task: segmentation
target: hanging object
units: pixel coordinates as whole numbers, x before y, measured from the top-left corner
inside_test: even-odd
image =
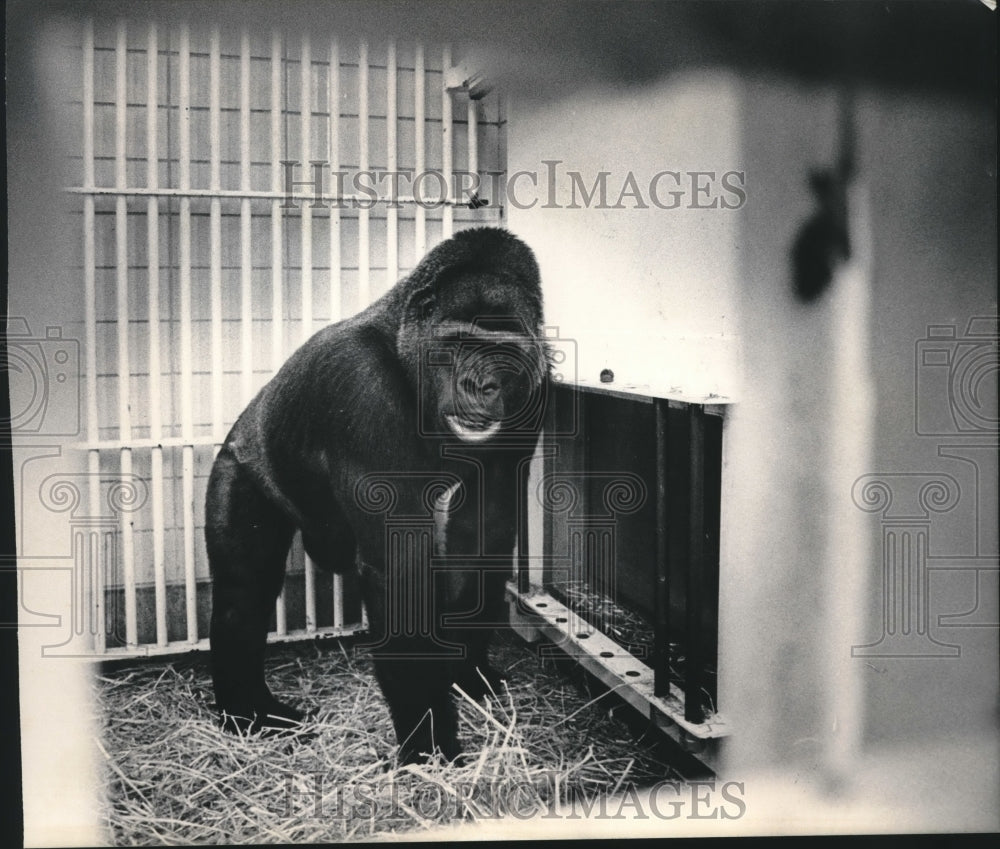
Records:
[[[849,234],[847,192],[854,173],[854,159],[855,133],[852,96],[847,92],[842,99],[839,122],[840,136],[840,152],[838,160],[832,167],[813,170],[808,181],[817,203],[817,209],[799,231],[792,249],[792,257],[795,293],[802,302],[812,302],[822,294],[829,285],[838,266],[849,258],[851,252]]]

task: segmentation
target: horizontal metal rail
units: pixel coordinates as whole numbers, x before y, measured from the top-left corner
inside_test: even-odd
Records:
[[[685,719],[685,693],[671,681],[668,694],[658,697],[654,691],[654,670],[645,664],[548,593],[535,587],[522,594],[513,580],[506,585],[512,619],[520,628],[533,627],[632,707],[652,722],[698,760],[714,771],[718,765],[719,741],[731,734],[729,726],[723,715],[711,713],[700,724]]]
[[[208,638],[202,638],[194,642],[183,640],[174,641],[163,644],[142,644],[135,646],[109,647],[103,654],[85,655],[79,657],[96,661],[119,660],[127,658],[159,657],[182,654],[194,651],[207,651],[210,647]],[[346,626],[339,625],[319,627],[314,630],[300,629],[289,630],[283,633],[270,632],[268,636],[269,643],[282,643],[343,638],[363,634],[368,629],[360,623]]]
[[[65,187],[67,193],[87,196],[189,198],[251,200],[308,201],[311,205],[316,197],[314,192],[292,192],[240,189],[192,189],[132,187]],[[436,196],[428,198],[402,195],[398,196],[380,196],[374,199],[371,195],[353,194],[327,195],[321,193],[319,201],[324,207],[336,202],[339,207],[354,207],[365,209],[394,204],[430,208],[446,206],[453,207],[470,207],[470,200]]]

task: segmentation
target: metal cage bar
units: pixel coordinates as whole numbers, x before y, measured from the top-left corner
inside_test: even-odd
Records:
[[[283,252],[282,248],[283,228],[280,201],[276,197],[271,200],[270,218],[271,228],[271,282],[272,308],[271,325],[272,333],[271,370],[276,373],[284,360],[283,341]],[[271,175],[271,190],[277,194],[281,188],[281,144],[283,87],[282,34],[277,28],[271,32],[270,145],[272,162]],[[286,596],[283,588],[276,601],[275,610],[276,632],[280,637],[288,634]]]
[[[132,437],[130,388],[131,374],[129,331],[128,215],[126,198],[120,194],[115,201],[116,287],[116,319],[119,329],[117,336],[118,412],[119,436],[126,443]],[[119,20],[116,27],[115,66],[115,186],[123,189],[127,182],[127,33],[125,20]],[[128,646],[138,645],[137,624],[134,537],[132,518],[127,509],[122,509],[120,523],[126,642]],[[123,488],[127,492],[132,485],[133,469],[132,447],[122,447],[119,451],[120,475]]]
[[[688,556],[686,573],[685,640],[686,659],[685,666],[685,718],[691,722],[703,722],[703,678],[704,648],[701,628],[705,530],[705,415],[703,405],[691,404],[688,410],[689,424],[689,530]]]
[[[150,438],[157,443],[162,437],[161,376],[162,372],[159,298],[160,288],[159,219],[159,199],[151,196],[147,200],[147,267],[149,342],[149,406]],[[156,636],[157,646],[166,646],[168,642],[167,595],[165,548],[163,449],[158,443],[151,447],[151,495]],[[158,36],[156,23],[152,21],[148,27],[146,128],[147,142],[147,187],[154,188],[159,184],[158,135]]]
[[[340,46],[337,38],[332,38],[330,43],[327,87],[329,123],[328,128],[328,158],[333,171],[338,172],[340,168],[340,135],[341,131],[340,112],[341,87],[340,82]],[[342,313],[341,234],[342,223],[340,205],[332,203],[329,214],[329,258],[330,272],[329,295],[331,323],[339,321]],[[333,628],[338,629],[344,628],[344,582],[342,573],[335,573],[332,580],[332,608]]]
[[[179,212],[179,268],[180,396],[182,447],[181,452],[183,552],[185,602],[187,640],[191,645],[198,642],[196,565],[195,557],[194,476],[193,412],[192,268],[191,247],[191,198],[181,197]],[[191,133],[190,34],[186,21],[180,26],[178,52],[179,187],[183,190],[191,187]]]
[[[328,139],[328,156],[331,167],[336,173],[340,168],[340,135],[341,131],[340,110],[341,87],[340,82],[340,49],[338,40],[334,38],[330,42],[329,55],[328,93],[329,132]],[[330,207],[329,228],[330,277],[330,322],[340,321],[342,311],[341,304],[342,295],[341,260],[341,210],[339,205],[335,203]]]
[[[224,439],[223,424],[224,399],[223,394],[222,272],[222,236],[221,199],[216,195],[210,199],[210,275],[209,283],[211,311],[211,349],[212,353],[211,374],[211,425],[214,441],[220,446]],[[221,188],[221,178],[220,75],[220,31],[217,25],[210,29],[209,66],[209,127],[210,189],[217,193]]]
[[[656,447],[656,468],[655,475],[656,577],[654,611],[654,643],[652,651],[655,677],[654,688],[656,696],[666,696],[669,692],[669,623],[670,601],[668,538],[669,528],[668,489],[668,474],[669,466],[667,453],[668,427],[668,403],[663,399],[654,399],[654,423]]]
[[[414,108],[415,174],[423,174],[426,168],[426,104],[425,100],[426,86],[425,54],[423,45],[418,43],[415,47],[414,64]],[[426,220],[426,211],[422,205],[416,205],[415,210],[415,264],[423,257],[427,249]]]
[[[398,164],[397,139],[397,47],[395,41],[390,40],[387,47],[386,121],[387,171],[395,174]],[[399,264],[398,253],[398,204],[393,197],[388,206],[386,212],[387,220],[386,229],[386,261],[385,284],[386,289],[391,288],[397,280]]]
[[[312,334],[313,315],[312,294],[313,289],[312,230],[312,205],[307,203],[301,207],[301,268],[300,272],[301,292],[301,342],[305,342]],[[312,100],[312,63],[310,38],[307,33],[302,35],[300,62],[300,106],[301,160],[305,168],[311,165]],[[316,566],[309,554],[304,553],[305,609],[305,627],[308,632],[314,632],[317,626],[316,607]]]
[[[479,164],[478,159],[478,126],[477,103],[470,95],[467,105],[467,149],[468,169],[473,181],[472,186],[475,187],[478,183]]]
[[[87,438],[93,445],[98,439],[97,328],[95,234],[95,201],[93,195],[85,195],[83,207],[83,262],[85,317],[85,358],[87,405]],[[94,129],[94,88],[95,78],[94,55],[94,30],[92,20],[88,19],[84,26],[82,50],[82,82],[83,166],[82,181],[85,189],[93,188],[95,182]],[[104,654],[106,641],[105,606],[105,575],[101,558],[95,547],[90,556],[92,582],[90,607],[95,654]],[[93,513],[100,502],[100,451],[94,447],[87,450],[88,467],[88,503]]]
[[[369,107],[369,49],[367,40],[362,40],[359,45],[358,72],[358,113],[359,135],[359,174],[367,173],[370,167],[369,160],[370,150],[369,127],[370,122]],[[366,305],[371,301],[370,280],[370,212],[367,205],[362,204],[358,210],[358,283],[359,299],[361,303]]]
[[[451,199],[450,181],[453,173],[453,107],[451,93],[442,80],[442,99],[441,103],[442,119],[442,171],[445,176],[446,186],[444,193],[445,198]],[[453,210],[450,204],[445,204],[442,208],[442,238],[446,239],[452,237],[454,226]],[[447,45],[442,49],[442,67],[445,72],[451,67],[452,61],[451,47]]]
[[[307,340],[312,334],[313,313],[312,292],[312,246],[312,204],[306,203],[301,206],[300,214],[301,234],[301,271],[300,275],[301,309],[301,342]],[[302,36],[300,67],[300,91],[301,105],[300,110],[301,160],[305,169],[310,167],[312,157],[311,146],[312,120],[312,64],[310,39],[307,33]]]
[[[253,393],[253,365],[252,258],[252,215],[250,199],[245,197],[240,200],[240,307],[241,395],[243,404],[249,403]],[[248,30],[244,27],[240,34],[240,72],[239,95],[240,135],[240,187],[244,192],[251,189],[250,167],[251,153],[250,96],[250,43]]]
[[[84,437],[72,447],[86,452],[87,496],[94,518],[111,505],[116,525],[75,534],[85,605],[72,621],[76,632],[90,631],[95,655],[152,655],[208,645],[198,620],[204,609],[204,551],[200,536],[205,475],[233,414],[233,399],[249,402],[262,369],[278,371],[289,343],[308,339],[320,319],[334,321],[368,303],[406,267],[426,253],[431,220],[444,238],[471,221],[452,184],[455,145],[452,95],[443,88],[441,102],[426,99],[452,62],[449,48],[429,53],[417,43],[408,54],[391,40],[376,59],[365,42],[357,43],[357,68],[336,37],[325,38],[319,51],[304,34],[299,57],[276,28],[255,48],[252,23],[238,30],[231,47],[216,26],[121,21],[96,35],[92,19],[81,29],[82,182],[66,190],[81,197],[87,424]],[[326,156],[333,170],[432,169],[448,176],[439,198],[408,196],[394,184],[376,198],[335,185],[337,202],[318,212],[307,183],[289,193],[283,181],[292,117],[287,108],[290,69],[300,57],[299,151],[306,168]],[[321,581],[312,564],[295,544],[294,614],[281,593],[275,607],[275,639],[350,632],[368,624],[362,605],[359,624],[348,623],[345,577],[334,574],[329,599],[316,600]],[[291,294],[299,316],[286,305],[289,239],[301,240],[301,285]],[[481,114],[468,104],[469,170],[477,170]],[[108,497],[107,484],[118,487],[148,486],[150,497],[143,505]],[[318,221],[328,227],[329,279],[320,281],[324,245],[313,242]],[[343,102],[345,71],[357,88],[357,129],[350,125],[356,108]],[[429,162],[428,130],[440,123],[442,147]],[[108,289],[102,289],[100,249],[109,238]],[[183,591],[184,613],[173,619],[173,593]],[[113,633],[111,610],[124,610],[124,628]],[[325,151],[315,150],[323,119],[328,120]],[[283,207],[289,194],[305,200],[293,213]],[[262,251],[270,263],[270,276],[258,277]],[[271,231],[255,244],[258,221]],[[413,150],[404,135],[412,113]],[[305,609],[305,626],[288,622]],[[344,159],[358,145],[356,165]],[[404,95],[412,71],[414,92]]]

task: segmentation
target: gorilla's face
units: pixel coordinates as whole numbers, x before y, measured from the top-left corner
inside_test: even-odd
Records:
[[[539,378],[536,354],[527,336],[484,330],[477,324],[459,329],[445,337],[429,351],[429,359],[439,365],[432,370],[437,422],[445,426],[450,433],[466,442],[485,442],[503,431],[524,427],[535,411],[533,401]]]
[[[541,414],[541,386],[547,366],[543,343],[534,335],[538,320],[518,288],[495,275],[458,274],[440,289],[425,315],[420,389],[423,411],[421,419],[425,434],[451,437],[472,443],[485,443],[500,435],[537,430]]]

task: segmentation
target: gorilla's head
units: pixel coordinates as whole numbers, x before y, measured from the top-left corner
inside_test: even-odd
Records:
[[[540,429],[548,360],[542,333],[541,297],[537,265],[529,248],[505,230],[481,228],[461,232],[433,249],[412,274],[401,283],[406,292],[406,305],[397,340],[398,353],[415,381],[420,402],[420,428],[425,435],[457,438],[466,442],[483,443],[504,435],[536,433]]]

